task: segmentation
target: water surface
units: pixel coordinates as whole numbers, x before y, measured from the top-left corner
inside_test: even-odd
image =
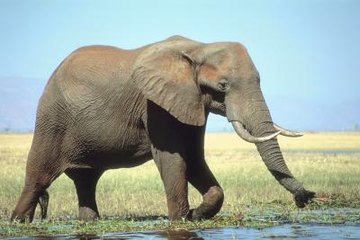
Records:
[[[224,228],[211,229],[193,230],[190,231],[183,229],[167,231],[130,232],[126,233],[122,232],[116,233],[106,233],[99,235],[64,235],[50,236],[32,237],[10,238],[14,240],[43,239],[41,240],[50,239],[56,240],[59,239],[79,239],[83,240],[88,239],[152,239],[156,240],[169,239],[335,239],[360,239],[360,225],[342,224],[328,225],[330,224],[285,224],[282,225],[260,229],[240,227]]]

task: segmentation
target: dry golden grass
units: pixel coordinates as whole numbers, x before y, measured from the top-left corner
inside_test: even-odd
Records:
[[[293,150],[325,150],[323,149],[332,150],[345,150],[360,149],[360,132],[324,132],[318,133],[306,132],[303,137],[296,138],[278,137],[279,143],[282,149]],[[254,144],[247,143],[239,139],[237,135],[233,133],[207,133],[205,139],[205,148],[211,150],[226,150],[231,149],[248,150],[252,150],[256,149]]]
[[[295,176],[310,189],[322,193],[322,196],[342,196],[342,200],[346,200],[343,205],[360,199],[360,133],[307,133],[304,137],[295,139],[291,138],[278,137],[287,163]],[[278,184],[267,170],[254,146],[239,139],[234,133],[207,133],[205,150],[207,162],[225,191],[225,201],[221,213],[224,214],[241,212],[248,207],[261,205],[274,201],[293,208],[292,196]],[[167,211],[163,186],[156,168],[152,161],[139,167],[106,171],[98,183],[97,198],[99,209],[102,215],[138,215],[142,216],[151,215],[166,215]],[[25,172],[26,158],[31,143],[32,135],[28,134],[1,134],[0,139],[0,220],[8,219],[14,207],[23,185]],[[50,197],[49,214],[50,218],[67,217],[74,218],[77,214],[77,200],[73,183],[63,174],[49,189]],[[193,208],[201,202],[201,196],[190,186],[190,203]]]

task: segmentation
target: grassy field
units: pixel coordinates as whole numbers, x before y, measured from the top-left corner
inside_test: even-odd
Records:
[[[32,134],[0,134],[0,235],[6,236],[30,234],[47,234],[67,232],[87,232],[120,231],[138,229],[162,229],[171,226],[188,228],[211,227],[226,225],[258,225],[280,221],[351,221],[360,223],[360,133],[307,133],[304,137],[295,139],[278,137],[287,163],[294,175],[309,189],[317,192],[317,199],[299,214],[292,200],[292,196],[279,185],[267,170],[254,146],[239,139],[234,133],[207,133],[205,151],[208,164],[224,189],[225,201],[222,210],[214,220],[188,223],[170,223],[165,220],[159,222],[167,213],[164,190],[157,170],[152,161],[136,168],[112,170],[106,172],[99,181],[97,192],[98,209],[105,220],[89,223],[75,222],[78,211],[76,194],[72,181],[63,175],[54,182],[49,189],[50,197],[48,221],[41,223],[37,212],[35,223],[23,225],[7,223],[23,186],[27,154],[31,144]],[[333,208],[354,208],[353,214],[334,215],[329,214],[311,215],[312,209],[328,210]],[[193,208],[201,202],[201,197],[190,185],[190,203]],[[56,228],[57,225],[69,226],[66,222],[71,222],[70,228]],[[138,222],[142,218],[158,220]]]

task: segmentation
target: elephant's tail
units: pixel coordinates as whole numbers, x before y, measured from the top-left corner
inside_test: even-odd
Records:
[[[41,210],[41,220],[42,220],[46,219],[47,215],[48,204],[49,200],[49,193],[45,190],[44,192],[39,198],[38,202],[40,206]]]

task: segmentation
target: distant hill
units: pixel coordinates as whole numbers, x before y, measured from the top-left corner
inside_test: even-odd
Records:
[[[0,76],[0,131],[33,131],[35,119],[37,103],[46,84],[46,80],[42,79],[38,79],[18,77],[12,77]]]
[[[337,100],[336,98],[327,100],[312,99],[291,97],[281,96],[272,96],[265,98],[269,107],[274,121],[287,128],[296,129],[303,131],[307,130],[332,131],[353,130],[355,129],[360,130],[360,98],[346,101]],[[33,131],[35,120],[36,110],[38,101],[46,84],[47,80],[43,79],[38,79],[18,77],[8,77],[0,75],[0,131],[13,131],[24,132]],[[210,131],[232,131],[231,126],[225,118],[213,115],[211,115],[206,128]]]

